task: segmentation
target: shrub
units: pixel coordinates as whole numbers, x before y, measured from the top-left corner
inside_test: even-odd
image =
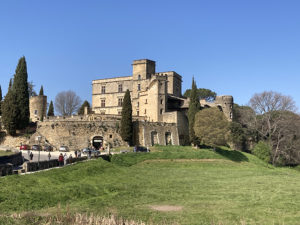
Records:
[[[259,141],[257,145],[254,148],[252,152],[253,152],[253,154],[262,160],[268,163],[269,163],[271,158],[270,157],[270,149],[269,145],[265,142],[261,141]]]

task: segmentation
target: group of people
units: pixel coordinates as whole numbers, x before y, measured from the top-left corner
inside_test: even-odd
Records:
[[[61,152],[58,158],[59,166],[61,166],[65,165],[68,158],[72,158],[72,154],[68,155],[70,156],[68,157],[66,152],[63,156],[63,152],[62,154]],[[76,158],[80,158],[82,153],[81,152],[80,150],[75,150],[74,153]],[[31,162],[33,159],[34,155],[32,151],[30,152],[28,149],[28,156]],[[92,154],[92,150],[90,149],[88,153],[88,158],[91,159]],[[47,156],[49,161],[50,161],[52,156],[50,152],[49,152]],[[105,149],[102,147],[99,149],[103,151]]]

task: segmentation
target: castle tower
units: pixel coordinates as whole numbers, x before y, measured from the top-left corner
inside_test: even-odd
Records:
[[[145,95],[151,78],[155,73],[155,61],[150,60],[146,59],[143,59],[139,60],[134,60],[132,66],[133,66],[132,79],[132,90],[131,95],[133,111],[133,115],[138,115],[136,116],[142,115],[142,110],[140,107],[143,103],[139,101],[143,101],[142,100],[141,96]]]
[[[47,106],[47,96],[43,95],[39,95],[37,96],[33,96],[29,99],[30,115],[30,119],[33,123],[34,122],[41,120],[41,118],[46,116]]]
[[[228,120],[231,121],[232,121],[233,117],[233,96],[225,95],[223,96],[217,96],[215,102],[215,104],[219,106],[225,115]]]

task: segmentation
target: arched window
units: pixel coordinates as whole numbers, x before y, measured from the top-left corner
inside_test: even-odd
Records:
[[[141,75],[138,75],[138,80],[141,80]]]

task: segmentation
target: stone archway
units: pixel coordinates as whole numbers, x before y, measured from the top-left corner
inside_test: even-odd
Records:
[[[156,144],[158,144],[158,135],[156,131],[152,131],[151,134],[151,144],[152,146]]]
[[[172,139],[171,132],[166,132],[165,135],[165,141],[166,143],[164,144],[168,145],[172,145]]]
[[[92,146],[96,149],[100,149],[103,145],[103,137],[101,136],[94,136],[92,139]]]

